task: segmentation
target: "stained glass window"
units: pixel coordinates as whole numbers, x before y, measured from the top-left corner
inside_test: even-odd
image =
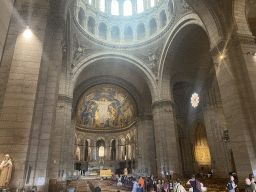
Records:
[[[137,7],[138,13],[140,13],[144,11],[144,9],[143,0],[137,0]]]
[[[193,93],[195,94],[192,94],[191,101],[191,103],[194,108],[198,106],[199,102],[199,97],[197,93]]]
[[[100,2],[99,9],[103,12],[105,12],[105,0],[100,0]]]
[[[111,9],[111,14],[114,15],[119,15],[119,4],[117,0],[112,0]]]
[[[154,0],[150,0],[150,3],[151,7],[154,7],[155,3]]]
[[[125,0],[124,3],[123,7],[124,15],[124,16],[128,16],[132,15],[132,4],[130,0]]]
[[[99,149],[99,157],[104,157],[104,146],[100,146]]]

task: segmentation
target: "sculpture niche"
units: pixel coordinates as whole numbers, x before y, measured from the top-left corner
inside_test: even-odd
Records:
[[[11,178],[12,167],[12,165],[13,167],[12,162],[8,154],[6,154],[3,161],[1,162],[0,167],[0,186],[1,188],[5,188],[7,187],[9,183]]]

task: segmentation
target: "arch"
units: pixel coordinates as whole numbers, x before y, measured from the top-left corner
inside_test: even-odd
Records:
[[[124,39],[126,42],[130,42],[133,41],[133,31],[131,26],[126,26],[124,29]]]
[[[167,22],[167,18],[166,15],[165,10],[162,10],[159,15],[160,24],[160,28],[161,28],[165,27]]]
[[[102,139],[98,140],[97,140],[96,144],[97,150],[97,156],[100,157],[104,157],[105,155],[105,141]]]
[[[246,0],[234,0],[233,5],[233,13],[234,21],[236,25],[238,35],[239,34],[249,35],[251,36],[252,34],[249,27],[246,16]]]
[[[152,35],[156,33],[157,31],[157,23],[155,18],[152,18],[149,22],[149,34]]]
[[[107,39],[107,25],[104,23],[102,21],[99,25],[99,37],[103,39]]]
[[[178,36],[181,31],[186,27],[190,26],[194,26],[201,27],[205,32],[208,37],[209,42],[210,42],[208,33],[204,25],[198,15],[192,13],[185,16],[178,21],[172,29],[168,38],[164,46],[162,55],[161,55],[158,73],[159,77],[159,90],[160,98],[165,99],[169,99],[173,96],[171,96],[171,91],[169,93],[165,91],[166,92],[161,92],[164,90],[171,90],[171,83],[173,85],[171,81],[170,70],[171,69],[167,68],[171,66],[166,63],[168,63],[166,59],[168,54],[168,50],[170,50],[173,45],[174,41]]]
[[[116,42],[119,42],[120,40],[120,30],[118,26],[112,26],[111,31],[111,39]]]
[[[83,9],[83,8],[80,7],[78,15],[78,20],[79,24],[83,27],[85,27],[85,13]]]
[[[89,16],[87,24],[88,31],[93,34],[95,34],[95,19],[91,16]]]
[[[195,124],[192,137],[193,150],[195,162],[194,169],[194,171],[205,172],[203,171],[209,172],[211,167],[211,158],[209,146],[207,137],[206,128],[204,124],[200,122]]]
[[[72,71],[73,74],[70,86],[69,85],[70,90],[69,95],[70,93],[70,97],[73,97],[73,92],[78,78],[80,74],[84,69],[86,67],[92,64],[97,61],[112,58],[120,59],[124,61],[128,62],[134,65],[142,74],[142,76],[150,89],[152,100],[155,98],[156,94],[155,89],[156,91],[156,86],[155,77],[151,70],[149,68],[145,68],[145,65],[139,60],[130,55],[123,53],[105,52],[101,52],[103,53],[99,53],[89,56],[85,59],[79,61],[75,66]]]
[[[145,27],[144,23],[140,23],[137,27],[137,38],[138,40],[146,38],[145,37]]]

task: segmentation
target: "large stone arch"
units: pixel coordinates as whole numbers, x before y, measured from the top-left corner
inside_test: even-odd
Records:
[[[210,40],[210,45],[211,49],[215,47],[222,39],[224,36],[224,27],[223,29],[220,21],[216,13],[214,13],[213,9],[210,4],[210,3],[203,0],[196,0],[198,1],[190,0],[185,0],[193,9],[196,13],[200,19],[200,22],[202,22],[206,30]]]
[[[246,16],[246,0],[234,0],[233,3],[233,12],[232,10],[235,25],[237,30],[237,33],[243,35],[247,35],[251,36],[252,34],[250,29],[248,23]]]
[[[92,64],[97,61],[105,59],[119,59],[127,62],[131,64],[142,74],[142,78],[144,79],[148,86],[150,90],[152,98],[153,101],[156,96],[156,94],[155,89],[156,91],[156,84],[155,77],[151,70],[141,61],[134,57],[130,55],[122,53],[105,52],[101,52],[85,58],[78,63],[76,65],[73,69],[72,72],[72,76],[70,84],[70,96],[73,96],[73,92],[77,82],[77,80],[82,71],[88,66]]]
[[[199,17],[199,16],[193,13],[185,16],[180,19],[173,28],[164,46],[164,49],[162,54],[161,57],[159,68],[159,75],[158,73],[159,78],[158,83],[159,95],[158,95],[160,99],[170,99],[171,97],[171,86],[173,85],[171,82],[170,71],[166,63],[166,58],[168,54],[170,49],[178,35],[185,27],[192,26],[198,26],[202,28],[205,32],[208,37],[209,42],[210,46],[216,41],[211,41],[210,35],[206,27]],[[170,90],[167,94],[166,90]],[[189,79],[189,76],[185,78]]]

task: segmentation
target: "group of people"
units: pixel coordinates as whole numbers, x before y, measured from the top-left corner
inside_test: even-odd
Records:
[[[254,176],[253,174],[249,174],[249,177],[245,179],[245,183],[247,186],[248,187],[244,190],[247,192],[254,192],[256,191],[256,187],[255,183]],[[234,181],[234,176],[232,175],[230,175],[230,180],[227,185],[228,188],[230,192],[235,192],[237,187],[237,186]]]
[[[117,177],[113,174],[111,180],[115,181],[115,185],[125,185],[133,192],[142,192],[146,190],[146,191],[155,192],[167,192],[171,190],[169,189],[173,189],[173,192],[186,192],[185,188],[182,185],[180,179],[177,179],[173,186],[169,186],[172,184],[170,181],[166,182],[165,180],[155,180],[153,175],[150,176],[150,178],[144,180],[141,176],[137,179],[132,177],[129,177],[129,178],[125,175]],[[199,192],[204,189],[203,184],[199,181],[196,179],[195,175],[191,175],[191,179],[188,180],[186,184],[191,186],[191,190],[193,190],[193,192]],[[255,183],[254,176],[253,174],[250,174],[248,178],[245,179],[245,184],[246,182],[247,187],[245,191],[248,192],[256,192],[256,187]],[[234,180],[234,176],[230,174],[230,179],[228,183],[227,182],[227,187],[230,192],[235,192],[237,187]]]

